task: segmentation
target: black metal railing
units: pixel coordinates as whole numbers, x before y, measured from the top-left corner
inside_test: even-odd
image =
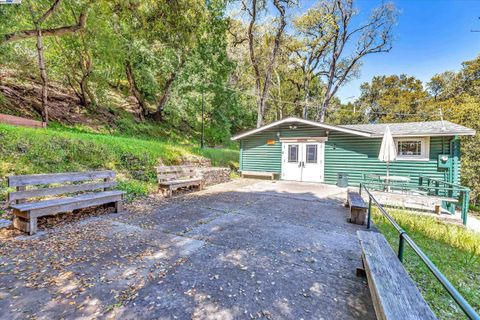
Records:
[[[409,236],[402,228],[388,213],[378,201],[374,197],[367,188],[366,186],[361,183],[360,186],[360,195],[362,192],[362,188],[366,192],[369,198],[367,221],[367,229],[370,229],[371,225],[372,203],[376,205],[376,206],[382,214],[393,226],[399,234],[398,258],[403,264],[404,248],[406,243],[410,246],[419,258],[420,258],[430,271],[446,290],[469,319],[476,320],[480,320],[480,317],[473,308],[455,288],[443,274],[428,257]]]

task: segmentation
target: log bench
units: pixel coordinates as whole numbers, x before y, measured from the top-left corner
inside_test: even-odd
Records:
[[[377,232],[365,231],[357,231],[362,254],[362,258],[375,312],[378,319],[424,320],[437,319],[421,294],[419,290],[382,234]]]
[[[257,177],[268,178],[272,180],[276,179],[275,178],[275,173],[271,172],[252,171],[242,171],[241,174],[242,178],[247,177]]]
[[[8,186],[16,188],[16,191],[8,193],[8,201],[13,211],[14,218],[13,223],[14,227],[31,235],[36,233],[37,229],[37,218],[39,217],[72,211],[77,209],[101,205],[111,203],[115,203],[115,211],[118,212],[122,210],[122,199],[125,192],[111,189],[116,186],[114,171],[92,171],[88,172],[74,172],[54,174],[43,174],[8,176]]]
[[[197,190],[202,190],[204,186],[203,178],[200,174],[194,167],[188,166],[161,166],[157,168],[157,176],[160,190],[165,197],[171,197],[174,190],[187,187],[188,188],[197,188]]]
[[[350,217],[347,222],[363,225],[365,222],[366,214],[367,210],[367,206],[365,202],[358,192],[354,191],[347,191],[347,205],[350,209]]]

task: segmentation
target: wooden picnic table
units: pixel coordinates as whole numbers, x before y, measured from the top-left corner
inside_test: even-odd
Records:
[[[411,179],[409,177],[403,176],[380,176],[380,179],[384,180],[385,182],[389,181],[398,182],[410,182]]]

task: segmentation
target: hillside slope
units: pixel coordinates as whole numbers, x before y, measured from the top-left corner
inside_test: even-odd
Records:
[[[131,136],[143,139],[172,139],[187,142],[200,137],[199,127],[193,127],[184,121],[177,122],[168,121],[156,122],[149,119],[141,119],[138,107],[132,98],[121,94],[116,90],[108,90],[100,105],[84,107],[71,89],[65,87],[60,83],[51,81],[48,90],[50,127],[68,127],[90,132]],[[35,120],[41,120],[41,86],[37,79],[16,75],[11,71],[0,68],[0,114],[13,115]],[[228,145],[228,136],[225,141]]]
[[[35,129],[9,126],[0,124],[0,191],[0,201],[5,200],[7,191],[5,177],[9,175],[108,169],[117,171],[120,188],[127,191],[130,197],[147,194],[156,190],[156,174],[155,167],[161,164],[169,165],[181,163],[183,159],[201,156],[211,159],[213,166],[226,166],[237,167],[238,151],[227,149],[202,149],[188,145],[183,145],[176,142],[156,140],[146,140],[135,138],[91,133],[77,132],[70,129],[61,128]]]

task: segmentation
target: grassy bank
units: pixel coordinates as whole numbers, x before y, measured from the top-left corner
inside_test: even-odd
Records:
[[[407,232],[473,307],[479,312],[480,308],[480,234],[469,231],[459,226],[444,223],[434,218],[390,209],[389,211],[393,217]],[[428,303],[440,319],[462,319],[466,318],[461,310],[408,245],[406,245],[404,260],[406,269],[417,284]],[[398,246],[398,234],[386,218],[377,212],[373,215],[375,224],[385,236],[396,253]]]
[[[156,189],[156,174],[155,167],[160,164],[169,165],[179,164],[185,157],[203,156],[211,159],[213,165],[237,167],[238,157],[238,151],[227,149],[202,149],[177,142],[163,140],[145,140],[132,137],[90,133],[56,127],[52,129],[35,129],[0,125],[0,174],[1,184],[0,201],[6,197],[6,183],[4,179],[7,175],[62,172],[75,171],[109,169],[117,171],[120,188],[127,191],[130,197],[147,194]]]

